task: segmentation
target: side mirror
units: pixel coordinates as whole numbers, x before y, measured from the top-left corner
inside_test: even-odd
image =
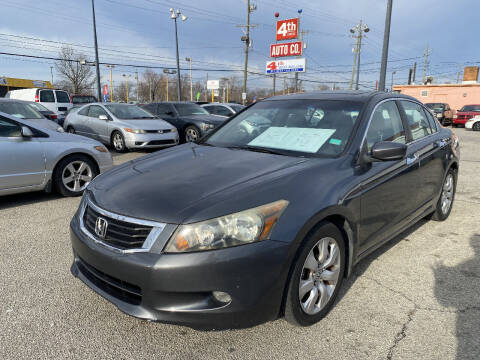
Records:
[[[403,159],[406,155],[407,149],[407,145],[401,143],[393,142],[378,142],[374,144],[371,153],[371,158],[382,161],[386,161],[399,160]]]
[[[30,138],[34,136],[33,132],[27,127],[22,125],[21,132],[22,137],[26,138]]]
[[[171,111],[167,111],[169,112],[165,112],[165,115],[169,116],[173,116],[175,114]]]
[[[99,120],[108,121],[109,119],[107,115],[99,115]]]

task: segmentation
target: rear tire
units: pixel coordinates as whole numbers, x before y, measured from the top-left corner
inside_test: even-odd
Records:
[[[59,162],[56,167],[53,176],[53,183],[56,190],[62,195],[67,197],[80,196],[89,184],[99,173],[97,166],[91,159],[84,155],[79,154],[66,157]]]
[[[472,130],[475,131],[480,131],[480,121],[478,121],[474,123],[472,127]]]
[[[456,173],[454,169],[450,168],[448,171],[442,184],[442,191],[439,199],[436,205],[435,211],[430,218],[435,221],[443,221],[447,219],[452,209],[455,195],[456,187]]]
[[[67,132],[71,134],[75,134],[75,128],[74,130],[73,126],[68,126],[67,128]]]
[[[185,129],[184,134],[185,142],[194,142],[199,140],[201,136],[200,134],[200,130],[195,126],[194,125],[190,125]]]
[[[337,227],[330,222],[322,222],[314,232],[305,239],[298,252],[289,281],[285,304],[285,320],[296,326],[309,326],[318,322],[329,312],[337,297],[343,281],[345,265],[345,240]]]

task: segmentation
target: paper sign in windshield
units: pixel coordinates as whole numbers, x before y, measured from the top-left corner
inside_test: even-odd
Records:
[[[334,129],[322,129],[300,128],[271,127],[265,131],[247,145],[254,146],[288,150],[311,153],[316,153],[329,138],[333,135],[336,130]]]

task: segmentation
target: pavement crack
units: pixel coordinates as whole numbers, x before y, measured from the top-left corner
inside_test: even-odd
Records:
[[[408,301],[412,303],[415,307],[419,307],[418,306],[413,299],[410,298],[405,294],[400,291],[396,290],[385,285],[379,281],[375,279],[364,275],[364,277],[374,282],[381,287],[400,296],[404,298]]]
[[[391,360],[393,356],[393,354],[396,348],[401,341],[406,338],[407,334],[408,326],[411,321],[413,321],[414,316],[417,311],[417,306],[416,306],[408,312],[408,317],[406,321],[402,324],[402,328],[401,329],[395,336],[393,344],[390,347],[387,356],[387,360]]]

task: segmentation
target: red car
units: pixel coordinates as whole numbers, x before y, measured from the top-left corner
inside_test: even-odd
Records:
[[[469,120],[475,116],[480,115],[480,105],[466,105],[461,108],[453,118],[453,125],[454,127],[458,127],[460,125],[465,126],[465,123]]]

